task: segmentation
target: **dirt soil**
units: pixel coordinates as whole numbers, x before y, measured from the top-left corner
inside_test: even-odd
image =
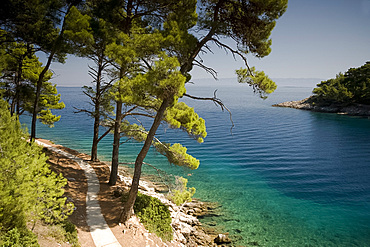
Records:
[[[149,233],[138,220],[136,217],[131,218],[126,224],[119,224],[119,218],[122,207],[120,199],[113,196],[113,192],[116,186],[122,186],[120,180],[115,187],[108,185],[110,171],[107,163],[101,162],[90,162],[90,156],[62,146],[54,144],[46,140],[38,139],[38,140],[72,154],[88,162],[94,169],[100,182],[100,187],[99,200],[102,213],[107,223],[115,236],[122,246],[138,247],[147,246],[181,246],[177,242],[169,242],[163,243],[161,239],[154,234]],[[86,204],[87,182],[83,171],[76,162],[65,157],[47,150],[46,153],[49,159],[50,168],[57,173],[62,173],[64,177],[69,181],[65,189],[66,191],[67,200],[72,201],[76,207],[74,212],[69,218],[72,223],[77,226],[79,242],[82,247],[93,247],[95,245],[89,231],[89,228],[86,222]],[[39,242],[41,246],[70,246],[66,244],[50,245],[50,241],[41,238]]]

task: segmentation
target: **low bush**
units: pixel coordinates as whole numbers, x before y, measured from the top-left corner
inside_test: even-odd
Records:
[[[76,226],[69,221],[67,220],[65,220],[61,225],[63,228],[65,232],[65,241],[69,242],[74,247],[79,247],[77,232]]]
[[[15,247],[25,247],[23,246],[32,247],[39,247],[39,244],[38,244],[36,235],[31,231],[26,228],[19,228],[19,229],[16,227],[1,235],[0,238],[0,246],[2,247],[6,247],[10,246]]]
[[[137,215],[148,231],[154,233],[161,238],[166,241],[171,241],[173,237],[173,233],[171,225],[172,220],[170,214],[170,210],[169,212],[168,206],[164,205],[159,199],[139,193],[138,194],[134,207],[135,214]]]
[[[48,235],[53,238],[59,243],[63,243],[66,242],[70,243],[73,247],[78,247],[80,246],[78,242],[77,230],[74,224],[67,220],[64,221],[58,224],[50,225],[48,227]]]

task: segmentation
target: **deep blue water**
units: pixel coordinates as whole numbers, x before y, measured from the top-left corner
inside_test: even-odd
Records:
[[[217,94],[232,112],[232,117],[235,127],[230,131],[231,123],[227,112],[223,112],[211,102],[200,102],[185,100],[189,105],[195,106],[196,110],[206,121],[208,135],[204,143],[199,144],[180,131],[163,128],[159,131],[158,136],[169,142],[179,141],[188,147],[188,152],[202,161],[198,170],[191,171],[169,165],[163,157],[151,151],[145,161],[155,165],[169,173],[185,176],[189,181],[188,186],[194,186],[197,190],[195,197],[220,203],[222,216],[202,219],[204,224],[215,225],[224,231],[241,236],[238,244],[245,246],[253,245],[268,246],[370,246],[370,119],[311,112],[292,109],[271,107],[272,104],[290,100],[303,99],[311,94],[312,88],[281,87],[265,101],[255,96],[247,86],[223,82],[213,86],[197,85],[189,85],[188,92],[198,96],[213,96],[213,89],[218,89]],[[73,114],[73,107],[88,107],[88,101],[79,88],[58,88],[67,107],[57,113],[62,115],[60,122],[50,129],[38,123],[38,137],[46,138],[80,151],[89,153],[92,136],[92,122],[85,114]],[[120,160],[124,162],[133,162],[142,144],[130,142],[122,146]],[[111,153],[111,137],[102,141],[99,148],[100,158],[109,161]],[[22,122],[29,122],[28,117],[21,117]]]

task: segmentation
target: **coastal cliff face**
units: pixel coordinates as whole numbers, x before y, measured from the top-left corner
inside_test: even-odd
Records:
[[[321,106],[314,103],[311,95],[311,97],[302,100],[296,101],[290,101],[272,105],[274,107],[285,107],[311,111],[329,113],[335,113],[343,115],[356,116],[370,117],[370,105],[359,104],[355,104],[346,106],[337,105]]]

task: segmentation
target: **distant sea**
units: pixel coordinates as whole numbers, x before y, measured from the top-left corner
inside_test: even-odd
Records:
[[[233,80],[212,83],[198,83],[188,85],[188,93],[198,96],[213,96],[213,91],[218,88],[217,95],[232,112],[233,129],[229,114],[210,102],[202,102],[185,99],[206,121],[208,135],[204,143],[199,144],[180,131],[162,127],[157,134],[161,139],[170,142],[180,142],[188,148],[188,152],[199,159],[201,164],[197,170],[191,171],[171,165],[160,155],[151,150],[145,161],[169,173],[186,177],[189,181],[188,186],[196,187],[195,197],[202,200],[220,203],[220,216],[212,216],[202,219],[203,225],[211,225],[238,238],[236,245],[247,246],[370,246],[370,119],[273,107],[270,105],[281,102],[302,99],[311,95],[312,87],[292,86],[280,86],[266,101],[257,97],[247,85],[239,85]],[[60,122],[56,123],[54,128],[49,128],[38,123],[37,136],[86,153],[90,152],[92,133],[92,119],[83,114],[75,114],[73,108],[91,107],[80,88],[70,88],[58,87],[67,108],[56,112],[62,116]],[[141,147],[140,143],[128,142],[121,146],[120,162],[133,162]],[[110,161],[112,137],[108,136],[99,146],[100,159]],[[28,125],[31,119],[24,115],[20,120]],[[290,84],[295,85],[291,79]]]

